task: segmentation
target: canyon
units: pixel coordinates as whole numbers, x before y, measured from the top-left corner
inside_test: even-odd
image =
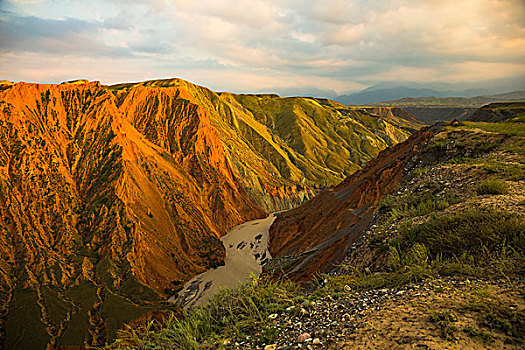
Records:
[[[166,301],[194,276],[224,264],[225,248],[219,239],[232,227],[245,222],[266,217],[268,213],[295,207],[362,168],[382,150],[405,140],[423,125],[409,114],[390,108],[347,107],[331,100],[310,98],[284,98],[274,95],[242,95],[215,92],[180,79],[170,79],[105,86],[97,82],[77,81],[60,84],[38,84],[2,82],[0,86],[0,336],[5,348],[28,349],[67,346],[100,346],[111,340],[123,324],[155,310],[176,308]]]

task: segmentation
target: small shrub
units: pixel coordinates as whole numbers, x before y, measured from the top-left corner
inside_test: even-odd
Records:
[[[469,325],[463,329],[463,333],[464,332],[469,336],[473,338],[480,338],[485,344],[489,343],[492,339],[492,338],[491,334],[473,325]]]
[[[433,140],[429,145],[428,147],[429,151],[443,152],[446,151],[447,147],[449,147],[450,141],[444,140]]]
[[[443,258],[459,258],[463,255],[486,255],[486,253],[494,253],[508,247],[522,252],[525,248],[525,221],[519,215],[506,212],[500,212],[490,209],[472,209],[441,216],[433,215],[429,221],[413,228],[405,229],[402,235],[401,248],[406,250],[406,246],[411,246],[417,242],[427,246],[430,254],[434,257],[441,253]]]
[[[523,343],[525,339],[525,311],[511,308],[503,303],[496,297],[484,290],[475,292],[471,296],[471,300],[463,306],[463,309],[476,312],[480,315],[481,321],[478,326],[494,331],[501,332],[507,336],[506,342],[511,343]]]
[[[422,174],[428,172],[426,171],[430,170],[430,167],[419,167],[415,169],[414,168],[413,175],[414,176],[418,176]]]
[[[483,164],[483,168],[490,173],[494,174],[498,174],[498,176],[504,178],[508,180],[512,180],[517,181],[525,179],[525,166],[522,164],[516,164],[504,162],[493,159],[487,159]]]
[[[452,313],[448,310],[440,312],[434,312],[430,317],[431,322],[435,323],[440,328],[442,333],[442,337],[447,340],[455,340],[455,333],[458,329],[453,323],[457,322],[457,317]]]
[[[477,186],[476,190],[478,194],[479,195],[483,195],[487,194],[492,195],[499,195],[507,193],[507,191],[508,187],[506,183],[500,180],[493,179],[489,179],[482,182]]]

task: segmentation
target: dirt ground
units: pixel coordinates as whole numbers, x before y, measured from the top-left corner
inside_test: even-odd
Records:
[[[483,327],[483,314],[477,310],[472,310],[472,306],[494,303],[516,311],[523,321],[525,309],[524,288],[524,281],[494,281],[488,282],[467,280],[462,282],[452,281],[433,282],[432,287],[424,291],[415,289],[408,292],[400,298],[388,301],[380,310],[373,309],[363,318],[360,327],[343,341],[330,347],[330,349],[464,349],[523,349],[525,344],[512,344],[509,337],[500,331]],[[433,314],[435,319],[438,315],[448,315],[449,339],[445,337],[443,328],[433,318]],[[474,335],[472,330],[478,334]]]

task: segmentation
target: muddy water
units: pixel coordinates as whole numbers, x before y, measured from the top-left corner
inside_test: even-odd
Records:
[[[268,251],[268,241],[269,229],[274,220],[277,213],[272,213],[267,218],[247,222],[232,228],[226,235],[221,238],[226,250],[225,265],[217,268],[209,270],[195,277],[186,283],[183,288],[178,294],[178,298],[172,297],[169,301],[174,302],[185,308],[191,308],[200,305],[219,291],[221,287],[236,287],[250,279],[251,274],[259,275],[262,270],[262,266],[270,259],[270,255]]]

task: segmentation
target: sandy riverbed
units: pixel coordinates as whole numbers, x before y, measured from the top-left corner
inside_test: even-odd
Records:
[[[217,268],[209,270],[195,277],[186,283],[183,288],[178,294],[177,298],[172,297],[169,301],[174,302],[185,308],[191,308],[200,305],[218,292],[221,287],[235,287],[243,283],[249,279],[251,274],[259,275],[262,270],[262,266],[270,259],[270,255],[267,249],[268,243],[269,228],[275,219],[276,213],[270,214],[267,218],[247,222],[237,226],[230,230],[226,235],[221,238],[226,250],[225,265]]]

